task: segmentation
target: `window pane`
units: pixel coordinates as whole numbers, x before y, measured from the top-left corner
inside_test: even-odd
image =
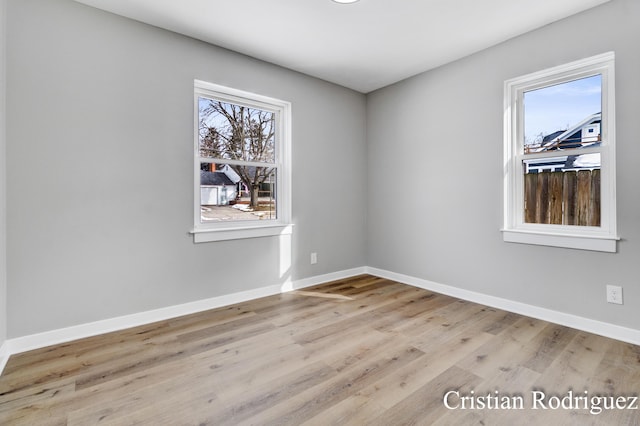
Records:
[[[524,96],[524,149],[525,153],[539,152],[596,146],[601,143],[601,95],[602,75],[593,76],[525,92]]]
[[[200,163],[200,191],[201,223],[264,220],[276,220],[276,187],[277,169],[270,167],[240,166],[217,163],[204,163]]]
[[[601,204],[600,186],[601,182],[600,175],[601,157],[599,153],[594,154],[572,155],[561,157],[553,157],[523,161],[524,181],[524,222],[529,223],[587,226],[600,226]]]
[[[275,114],[272,112],[224,102],[212,99],[200,97],[198,101],[199,117],[199,137],[200,157],[256,162],[275,163]]]

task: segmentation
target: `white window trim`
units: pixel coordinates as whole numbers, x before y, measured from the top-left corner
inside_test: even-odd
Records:
[[[606,53],[509,80],[504,84],[504,222],[502,232],[504,242],[510,242],[609,252],[616,252],[618,238],[616,221],[615,122],[615,101],[614,66],[615,56],[613,52]],[[524,223],[524,209],[522,157],[524,153],[523,138],[523,118],[522,100],[524,92],[589,76],[596,74],[602,74],[602,107],[603,125],[601,130],[603,143],[598,149],[580,149],[580,153],[597,152],[601,153],[601,227],[592,227]]]
[[[291,234],[293,227],[291,221],[291,103],[284,101],[199,80],[194,80],[194,191],[193,195],[194,211],[194,228],[190,231],[196,243],[273,236]],[[238,221],[227,223],[202,223],[200,208],[200,168],[198,120],[199,121],[198,100],[201,96],[217,99],[222,101],[251,107],[274,112],[276,116],[276,162],[278,170],[277,189],[278,198],[276,203],[277,219],[273,220]]]

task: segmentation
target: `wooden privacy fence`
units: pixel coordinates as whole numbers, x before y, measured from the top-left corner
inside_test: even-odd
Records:
[[[600,226],[600,207],[601,203],[600,194],[600,186],[601,182],[599,169],[591,170],[545,172],[525,174],[524,179],[525,223],[534,223],[587,226]]]

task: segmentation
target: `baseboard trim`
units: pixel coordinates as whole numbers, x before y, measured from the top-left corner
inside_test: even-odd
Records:
[[[8,361],[11,354],[9,351],[9,345],[6,340],[0,347],[0,374],[1,374],[5,367]]]
[[[640,345],[640,330],[625,327],[586,318],[498,297],[459,288],[446,285],[423,279],[372,267],[366,267],[365,271],[369,274],[427,290],[492,307],[558,324],[637,345]]]
[[[271,285],[259,288],[167,307],[119,317],[39,333],[16,338],[8,339],[0,348],[1,374],[8,359],[11,355],[62,343],[152,323],[247,301],[304,288],[331,281],[353,277],[365,273],[365,267],[361,267],[320,275],[298,280],[288,280],[281,284]]]
[[[423,279],[372,267],[365,266],[267,286],[259,288],[134,314],[118,317],[6,340],[0,347],[0,375],[10,356],[19,353],[89,337],[169,319],[295,290],[332,281],[348,278],[363,274],[368,274],[424,289],[523,315],[547,321],[630,343],[640,345],[640,330],[619,326],[540,307],[446,285]]]

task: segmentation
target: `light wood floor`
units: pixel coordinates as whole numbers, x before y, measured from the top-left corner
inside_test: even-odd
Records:
[[[637,396],[640,389],[640,347],[369,276],[363,276],[153,324],[12,356],[0,380],[0,425],[53,425],[237,425],[241,424],[376,425],[640,425],[640,410],[607,410],[595,416],[587,408],[532,410],[532,391],[563,397],[571,390],[576,395]],[[446,409],[442,397],[451,390],[467,396],[473,390],[477,396],[498,390],[500,396],[523,398],[522,410],[470,409]],[[450,405],[460,404],[459,398],[449,398]]]

